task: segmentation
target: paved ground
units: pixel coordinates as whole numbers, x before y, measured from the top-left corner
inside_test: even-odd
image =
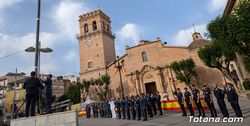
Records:
[[[162,126],[175,125],[182,126],[191,125],[212,126],[216,126],[220,125],[225,126],[236,126],[234,125],[243,126],[249,126],[250,124],[250,102],[247,98],[243,97],[240,97],[240,104],[244,118],[244,120],[243,122],[233,123],[220,123],[216,122],[210,123],[199,123],[189,122],[189,117],[182,117],[180,111],[166,111],[166,114],[162,115],[164,116],[159,116],[152,118],[151,118],[147,121],[139,121],[129,120],[109,119],[102,119],[100,118],[96,119],[90,118],[92,119],[80,118],[79,119],[79,125],[82,126]],[[227,107],[229,111],[230,116],[234,118],[235,114],[232,109],[230,105],[227,102]],[[217,110],[218,116],[222,117],[220,110]],[[211,112],[207,111],[206,112],[207,117],[209,117]],[[217,103],[215,103],[216,107],[217,108],[218,108]],[[198,115],[197,112],[196,115]]]

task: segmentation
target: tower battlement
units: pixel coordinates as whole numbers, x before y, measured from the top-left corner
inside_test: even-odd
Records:
[[[102,10],[98,9],[91,11],[86,13],[79,16],[80,21],[81,20],[84,19],[82,20],[87,19],[88,19],[94,16],[99,15],[100,15],[107,20],[111,21],[110,20],[110,17],[103,12]]]

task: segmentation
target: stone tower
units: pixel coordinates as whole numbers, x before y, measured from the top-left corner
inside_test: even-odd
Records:
[[[80,30],[80,34],[78,37],[80,49],[80,76],[81,80],[84,79],[93,79],[98,77],[104,74],[106,70],[106,65],[107,65],[115,60],[116,56],[115,51],[115,46],[114,41],[115,37],[111,30],[111,24],[110,17],[105,14],[104,12],[99,9],[79,16]]]
[[[193,41],[202,40],[203,39],[200,33],[198,32],[194,32],[192,35]]]

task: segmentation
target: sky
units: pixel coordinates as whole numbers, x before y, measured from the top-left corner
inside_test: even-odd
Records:
[[[140,40],[154,40],[158,37],[169,45],[186,46],[192,42],[192,37],[191,37],[195,27],[196,31],[201,33],[205,38],[204,33],[207,33],[206,26],[209,22],[217,16],[222,15],[224,9],[226,4],[227,0],[41,0],[41,14],[40,39],[42,47],[49,47],[53,49],[53,53],[45,53],[41,54],[41,73],[57,75],[78,75],[80,71],[79,60],[79,48],[76,36],[79,32],[78,21],[80,15],[98,8],[104,11],[111,19],[112,32],[116,35],[115,44],[117,55],[124,55],[126,45],[131,46],[137,45]],[[16,67],[20,73],[21,72],[30,73],[34,68],[34,53],[30,53],[23,51],[27,48],[35,45],[36,18],[37,4],[37,0],[0,0],[0,76],[2,76],[9,72],[15,72]]]

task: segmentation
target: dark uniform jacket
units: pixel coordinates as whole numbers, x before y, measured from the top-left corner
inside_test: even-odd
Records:
[[[211,92],[209,88],[204,90],[203,91],[204,97],[206,102],[210,102],[211,101],[211,97],[210,96]]]
[[[189,91],[185,91],[187,92],[184,92],[185,101],[188,105],[190,103],[190,99],[191,93]]]
[[[183,94],[181,92],[177,93],[179,92],[176,92],[176,95],[179,103],[182,103],[183,98]]]
[[[227,90],[227,95],[229,103],[230,102],[238,102],[238,95],[235,89],[231,88],[232,89]]]
[[[198,97],[199,93],[199,90],[198,89],[194,89],[193,91],[192,89],[193,99],[195,102],[199,101]]]
[[[223,91],[223,90],[219,88],[215,88],[214,91],[214,95],[217,99],[217,101],[224,100],[225,95],[225,91]]]

